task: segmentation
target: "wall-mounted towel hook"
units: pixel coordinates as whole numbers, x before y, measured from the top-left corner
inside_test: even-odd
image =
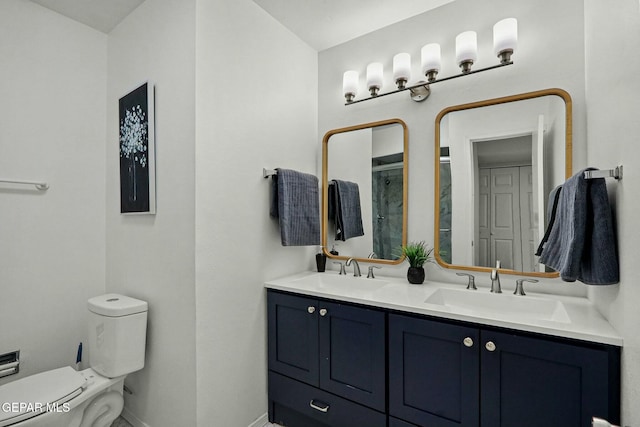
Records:
[[[584,172],[584,179],[605,178],[614,178],[617,180],[622,180],[623,170],[622,164],[614,169],[604,170],[590,170]]]

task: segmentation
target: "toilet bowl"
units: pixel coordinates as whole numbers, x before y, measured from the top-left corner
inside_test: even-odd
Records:
[[[89,328],[90,368],[78,372],[68,366],[29,376],[0,386],[0,427],[108,427],[121,413],[124,401],[123,396],[124,379],[127,374],[143,368],[144,362],[147,310],[147,302],[115,294],[107,294],[89,300],[90,319]]]

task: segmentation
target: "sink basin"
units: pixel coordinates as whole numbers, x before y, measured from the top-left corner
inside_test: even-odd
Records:
[[[368,279],[364,276],[360,277],[355,277],[352,275],[341,275],[328,273],[322,273],[302,277],[291,281],[291,283],[297,286],[311,290],[331,292],[337,291],[358,294],[369,294],[380,289],[388,284],[388,281],[377,279]]]
[[[541,320],[565,323],[570,323],[570,319],[562,302],[533,296],[519,296],[508,294],[496,294],[484,291],[459,290],[442,288],[437,290],[425,300],[425,303],[441,306],[449,311],[477,316],[496,318],[506,317],[524,320]]]

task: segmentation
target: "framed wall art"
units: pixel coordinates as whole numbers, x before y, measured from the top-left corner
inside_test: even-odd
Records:
[[[154,86],[146,82],[119,99],[119,139],[120,161],[120,190],[121,214],[156,214],[155,163],[154,118]]]

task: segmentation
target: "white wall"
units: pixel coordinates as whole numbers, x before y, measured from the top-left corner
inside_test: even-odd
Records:
[[[106,258],[106,291],[125,294],[148,301],[149,309],[146,365],[144,369],[127,377],[126,384],[135,394],[126,396],[126,410],[152,427],[176,425],[195,425],[195,238],[194,234],[195,214],[195,0],[147,0],[108,35],[107,143],[101,154],[107,158],[106,179]],[[119,212],[118,99],[147,79],[155,83],[157,215],[122,216]]]
[[[582,0],[563,1],[543,0],[532,2],[525,0],[493,0],[490,9],[484,3],[471,0],[459,0],[434,10],[390,26],[319,53],[319,137],[330,129],[396,117],[405,121],[409,129],[409,210],[408,239],[433,242],[434,152],[433,148],[435,116],[446,107],[491,98],[555,87],[567,90],[573,98],[574,168],[586,163],[586,133],[584,91],[584,25]],[[345,107],[342,92],[342,75],[345,70],[354,69],[360,71],[361,81],[360,97],[365,97],[364,78],[367,63],[381,61],[386,69],[384,92],[395,88],[391,78],[391,60],[396,53],[405,51],[412,55],[414,82],[419,79],[420,48],[426,43],[437,42],[442,45],[443,68],[439,76],[444,77],[460,73],[455,61],[455,38],[458,33],[471,29],[478,32],[479,59],[474,68],[481,68],[499,63],[492,49],[492,29],[495,21],[512,16],[519,20],[519,47],[513,57],[515,65],[432,85],[430,98],[421,103],[413,102],[405,92]],[[554,280],[547,280],[537,286],[539,290],[571,292],[582,284],[568,284]],[[442,272],[430,266],[429,277],[464,282],[452,272]],[[396,267],[385,267],[382,274],[406,275],[406,263]],[[507,289],[515,287],[513,279],[506,275],[502,285]],[[478,284],[489,286],[489,274],[478,277]]]
[[[19,0],[3,0],[0,4],[0,166],[0,179],[46,180],[51,186],[47,192],[39,192],[33,187],[0,185],[0,353],[21,349],[21,374],[1,379],[2,383],[44,370],[74,364],[78,342],[86,340],[87,298],[104,292],[104,209],[104,144],[106,80],[106,36],[30,2]]]
[[[317,53],[293,35],[250,0],[197,1],[196,13],[197,78],[196,83],[196,269],[198,426],[246,426],[266,412],[266,302],[263,284],[267,279],[315,267],[314,256],[320,247],[281,247],[277,223],[268,216],[269,181],[262,178],[262,168],[289,168],[311,173],[316,173],[317,121]]]
[[[640,336],[638,329],[640,322],[640,286],[638,286],[637,271],[640,235],[640,227],[637,219],[640,208],[640,151],[638,140],[640,133],[640,121],[637,116],[640,111],[640,84],[631,70],[640,68],[640,59],[637,54],[637,47],[640,43],[640,8],[637,0],[621,0],[613,7],[596,0],[585,0],[586,75],[588,130],[588,154],[589,164],[602,169],[608,169],[620,165],[624,165],[624,178],[619,183],[609,179],[608,190],[614,204],[620,264],[620,285],[590,288],[590,297],[597,305],[624,339],[622,363],[622,425],[635,426],[640,425]]]

